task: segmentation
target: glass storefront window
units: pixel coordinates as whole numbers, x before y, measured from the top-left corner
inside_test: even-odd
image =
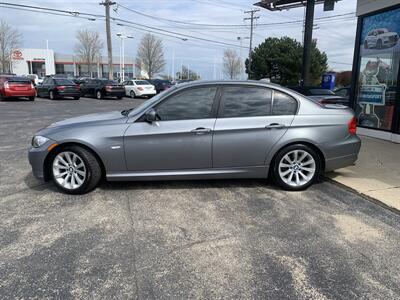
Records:
[[[356,89],[356,105],[355,109],[358,117],[360,126],[386,130],[391,130],[395,115],[396,102],[400,101],[396,96],[397,84],[397,79],[399,70],[400,52],[400,8],[388,11],[365,17],[364,17],[362,26],[360,46],[360,57],[358,75],[358,81]]]

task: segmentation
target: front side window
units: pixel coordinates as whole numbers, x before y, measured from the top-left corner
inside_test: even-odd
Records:
[[[274,97],[272,111],[272,115],[292,115],[296,114],[297,108],[298,105],[296,100],[292,97],[288,95],[278,91],[274,91]]]
[[[173,95],[161,103],[155,108],[158,116],[161,121],[182,120],[212,118],[212,109],[217,87],[213,86],[211,87],[204,87],[192,88]]]
[[[230,86],[224,88],[222,100],[223,106],[221,117],[226,118],[246,117],[267,116],[271,114],[272,90],[267,88],[259,87],[237,86]]]

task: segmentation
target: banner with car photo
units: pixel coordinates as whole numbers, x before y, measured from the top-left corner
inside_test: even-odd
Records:
[[[358,104],[356,108],[359,120],[361,126],[390,130],[391,129],[396,99],[397,78],[400,58],[400,8],[365,17],[363,21],[360,44],[360,54],[359,79],[357,93],[357,100]]]

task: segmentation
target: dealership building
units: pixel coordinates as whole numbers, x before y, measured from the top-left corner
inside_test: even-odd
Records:
[[[89,66],[86,64],[81,62],[79,58],[73,55],[68,55],[57,53],[50,49],[18,49],[13,52],[12,57],[12,72],[18,75],[35,74],[39,75],[41,77],[48,75],[63,74],[74,76],[90,76]],[[125,77],[145,77],[146,74],[141,74],[141,70],[134,63],[134,58],[125,56]],[[92,66],[92,75],[95,77],[108,77],[108,62],[107,57],[101,57],[97,63]],[[120,57],[113,57],[113,64],[114,78],[120,77]]]
[[[353,80],[351,92],[352,104],[359,121],[359,133],[366,135],[400,143],[400,71],[399,67],[400,57],[400,0],[387,0],[383,1],[369,0],[357,0],[357,11],[358,21],[353,66]]]

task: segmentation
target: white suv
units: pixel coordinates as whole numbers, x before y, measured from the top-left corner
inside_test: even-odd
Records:
[[[364,48],[366,49],[371,48],[375,48],[380,49],[385,48],[392,47],[396,45],[399,39],[399,35],[395,32],[391,32],[386,28],[379,28],[377,29],[371,30],[366,37],[364,41]]]

